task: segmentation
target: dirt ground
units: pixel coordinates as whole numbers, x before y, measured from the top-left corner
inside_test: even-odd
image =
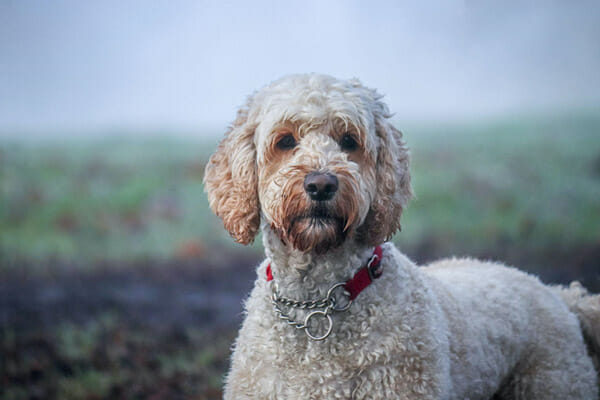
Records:
[[[226,372],[229,349],[242,318],[242,299],[252,286],[255,275],[253,267],[259,261],[246,256],[234,256],[217,266],[199,260],[178,260],[114,266],[106,265],[84,274],[76,265],[63,265],[50,274],[28,275],[26,266],[4,273],[0,280],[0,399],[209,399],[221,397],[222,375]]]

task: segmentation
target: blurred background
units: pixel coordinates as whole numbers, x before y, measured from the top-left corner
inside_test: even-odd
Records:
[[[223,2],[189,1],[0,1],[0,399],[219,399],[231,345],[242,317],[241,302],[251,287],[262,252],[260,237],[250,248],[236,245],[209,210],[202,183],[205,162],[248,94],[286,73],[323,72],[342,78],[357,77],[383,94],[411,149],[413,182],[417,197],[403,215],[403,230],[393,238],[402,251],[421,264],[439,257],[469,255],[506,262],[536,274],[547,284],[581,280],[591,290],[600,291],[600,7],[597,1],[445,1],[405,2],[385,1]]]

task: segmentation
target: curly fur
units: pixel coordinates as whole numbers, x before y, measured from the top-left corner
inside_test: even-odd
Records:
[[[325,75],[309,74],[284,77],[252,95],[207,165],[205,181],[211,207],[234,238],[241,243],[251,243],[260,226],[267,258],[258,268],[255,286],[245,304],[246,317],[235,344],[224,399],[567,399],[597,399],[598,385],[592,357],[597,357],[600,331],[600,297],[592,296],[576,285],[568,289],[543,286],[537,278],[499,264],[466,259],[448,259],[420,269],[390,243],[382,244],[384,276],[362,291],[347,312],[333,314],[333,331],[325,341],[314,341],[278,317],[271,304],[272,286],[264,278],[269,263],[277,286],[284,297],[305,300],[322,298],[334,283],[349,280],[371,255],[374,246],[384,241],[400,228],[400,217],[412,194],[408,169],[409,155],[400,132],[391,125],[389,111],[376,91],[362,86],[358,80],[341,81]],[[302,187],[306,175],[315,172],[335,174],[340,185],[333,199],[314,202]],[[308,311],[292,309],[288,311],[296,321],[303,321]],[[350,136],[357,146],[344,147],[342,142]],[[279,145],[284,137],[289,145]]]
[[[556,286],[555,288],[571,310],[578,316],[585,341],[597,371],[600,383],[600,295],[590,295],[586,289],[578,282],[572,282],[568,287]]]

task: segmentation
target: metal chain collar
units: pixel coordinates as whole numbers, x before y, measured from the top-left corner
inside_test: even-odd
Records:
[[[276,286],[271,280],[272,300],[273,307],[280,319],[286,321],[287,324],[293,326],[297,329],[304,330],[305,334],[312,340],[319,341],[326,339],[331,334],[333,327],[333,321],[330,315],[334,312],[344,312],[348,310],[353,302],[350,299],[350,293],[344,289],[342,293],[347,299],[345,306],[338,306],[336,298],[333,294],[336,290],[345,286],[345,282],[340,282],[333,285],[328,291],[326,297],[318,300],[306,301],[300,301],[287,298],[280,295]],[[280,307],[314,310],[307,315],[303,322],[299,322],[294,319]],[[310,323],[312,319],[313,323],[315,318],[324,318],[327,322],[325,333],[320,335],[310,331]]]

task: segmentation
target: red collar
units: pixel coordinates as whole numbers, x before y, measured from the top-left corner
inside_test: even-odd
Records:
[[[344,288],[350,293],[349,299],[353,300],[368,286],[373,282],[373,280],[378,278],[382,275],[383,269],[380,265],[382,256],[382,251],[381,246],[377,245],[375,248],[372,256],[363,268],[361,268],[352,278],[345,282]],[[266,277],[267,281],[272,281],[273,277],[271,268],[271,264],[268,264],[266,271]]]

